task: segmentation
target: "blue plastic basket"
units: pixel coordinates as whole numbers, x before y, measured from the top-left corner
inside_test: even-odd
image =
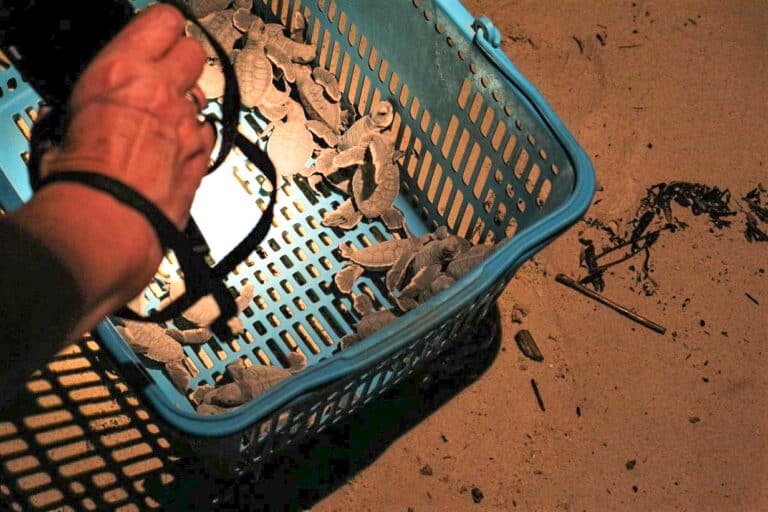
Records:
[[[487,18],[474,19],[458,0],[256,0],[254,9],[267,20],[287,23],[296,8],[308,18],[308,40],[318,45],[319,61],[337,76],[348,99],[363,113],[378,99],[391,99],[397,112],[395,127],[401,149],[409,148],[402,170],[402,192],[397,204],[405,213],[410,227],[417,235],[445,224],[456,234],[478,241],[491,239],[500,242],[494,254],[451,288],[349,350],[339,353],[337,343],[356,321],[349,298],[336,292],[331,279],[343,264],[336,247],[347,240],[358,246],[393,236],[379,222],[367,223],[348,233],[321,226],[322,214],[344,200],[336,195],[314,197],[290,182],[281,191],[269,240],[230,277],[229,284],[238,289],[246,279],[255,285],[257,300],[241,317],[250,335],[233,343],[210,342],[202,347],[185,347],[189,360],[201,371],[192,386],[223,375],[226,365],[242,357],[278,364],[285,350],[301,350],[308,356],[310,367],[233,412],[219,416],[197,416],[188,399],[175,389],[160,367],[136,356],[107,320],[97,327],[98,338],[114,357],[125,375],[171,426],[230,469],[256,465],[269,453],[345,418],[358,407],[376,397],[455,342],[460,332],[482,320],[518,267],[579,218],[588,207],[596,182],[590,161],[538,91],[518,71],[499,48],[501,34]],[[28,131],[40,99],[12,67],[2,72],[0,107],[0,203],[7,211],[16,208],[31,196],[25,164]],[[382,279],[360,279],[354,293],[371,293],[384,307],[389,305]],[[234,166],[258,183],[258,170],[239,161],[236,153],[222,172],[232,172]],[[250,136],[261,121],[244,112],[242,130]],[[261,201],[258,191],[252,191],[254,201]]]

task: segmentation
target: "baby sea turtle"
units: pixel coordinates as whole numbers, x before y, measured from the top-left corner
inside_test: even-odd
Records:
[[[135,352],[151,360],[163,363],[179,360],[185,357],[181,344],[172,336],[168,334],[168,330],[154,323],[143,322],[121,319],[124,325],[115,327],[118,333],[122,336]]]
[[[210,416],[223,414],[232,410],[235,408],[226,407],[222,407],[207,403],[204,403],[197,406],[196,412],[201,415]]]
[[[430,289],[432,284],[442,273],[442,264],[435,264],[422,268],[416,272],[409,283],[402,290],[400,294],[396,299],[396,303],[401,310],[405,312],[415,309],[418,305],[418,299],[422,293]]]
[[[446,274],[455,280],[458,280],[469,272],[478,264],[488,257],[493,252],[494,247],[490,245],[477,245],[472,247],[467,251],[460,254],[447,265]]]
[[[267,154],[272,162],[279,177],[287,177],[298,173],[307,174],[307,164],[311,160],[316,146],[311,133],[307,130],[304,112],[300,105],[294,102],[290,104],[286,120],[272,123],[273,129],[267,145]],[[270,127],[266,127],[265,133],[269,131]]]
[[[405,218],[401,210],[396,207],[392,206],[381,213],[381,218],[387,228],[388,229],[393,231],[403,229],[406,227],[406,223]]]
[[[349,260],[353,263],[372,270],[384,270],[392,267],[399,258],[405,254],[413,253],[421,247],[423,243],[421,239],[415,239],[408,238],[404,239],[399,239],[389,240],[358,250],[349,244],[341,243],[339,247],[342,257]]]
[[[186,2],[193,14],[198,18],[203,18],[213,13],[226,9],[231,0],[186,0]]]
[[[236,12],[232,9],[227,9],[214,12],[200,19],[199,22],[219,43],[227,54],[231,57],[236,42],[242,37],[242,33],[236,29],[233,23],[233,18]],[[217,59],[217,54],[210,42],[199,27],[191,22],[187,22],[185,26],[185,34],[198,40],[203,46],[209,59]]]
[[[326,212],[323,218],[322,225],[329,227],[337,227],[348,230],[353,229],[362,219],[362,214],[356,210],[354,205],[351,199],[346,199],[339,207],[332,211]]]
[[[403,294],[395,299],[400,309],[405,312],[415,309],[418,305],[426,302],[439,293],[449,288],[455,281],[449,276],[443,273],[439,273],[430,284],[423,289],[420,283],[417,287],[422,289],[415,298],[411,296],[416,290],[416,287],[409,289],[407,297]],[[423,269],[422,272],[430,272],[426,269]]]
[[[335,150],[331,149],[322,149],[316,157],[314,171],[320,174],[327,177],[337,171],[338,167],[334,165],[334,161],[337,154]]]
[[[233,14],[232,23],[237,30],[243,33],[248,32],[252,24],[258,20],[262,26],[263,24],[263,20],[257,16],[253,14],[249,8],[237,8]]]
[[[179,330],[168,330],[167,334],[180,343],[191,345],[200,345],[209,341],[214,335],[212,331],[207,327],[199,327],[199,328]]]
[[[340,102],[342,95],[339,84],[335,76],[331,72],[320,66],[316,66],[312,71],[312,77],[316,83],[322,86],[328,98],[334,102]]]
[[[253,0],[234,0],[233,4],[232,5],[232,9],[245,9],[249,11],[251,11],[253,7]]]
[[[219,316],[219,309],[215,300],[210,294],[199,300],[180,315],[186,320],[202,328],[209,326]],[[169,296],[161,301],[160,306],[161,310],[185,293],[185,284],[182,279],[169,283],[166,287],[169,292]],[[252,303],[255,294],[254,285],[247,283],[241,290],[239,296],[234,300],[239,314]],[[227,322],[234,335],[244,333],[244,327],[240,318],[234,317]],[[189,339],[198,339],[203,336],[206,331],[200,331],[194,329],[180,332],[189,333]],[[204,343],[209,337],[200,343]]]
[[[375,309],[373,301],[368,295],[364,294],[360,294],[353,297],[353,308],[361,317],[374,312]]]
[[[172,362],[165,363],[165,369],[174,385],[181,393],[186,393],[192,380],[192,376],[180,359]]]
[[[379,101],[371,110],[367,115],[362,117],[352,124],[348,130],[343,134],[337,148],[341,151],[351,148],[360,144],[364,137],[375,133],[379,133],[391,126],[394,119],[394,111],[391,102],[387,101]]]
[[[124,319],[120,319],[125,325],[115,327],[118,333],[122,336],[135,352],[153,361],[163,363],[169,376],[176,387],[181,393],[185,393],[192,378],[191,374],[183,364],[182,360],[185,356],[183,349],[178,339],[185,340],[183,331],[166,329],[154,323],[140,322]]]
[[[451,261],[454,257],[467,250],[471,247],[471,243],[459,237],[452,236],[442,239],[434,240],[426,244],[415,254],[412,265],[413,271],[417,272],[426,267],[437,264],[441,266]]]
[[[248,31],[247,40],[243,49],[236,54],[234,60],[234,67],[240,87],[242,105],[248,108],[258,107],[262,98],[271,86],[273,79],[272,65],[265,53],[266,39],[263,32],[264,28],[263,22],[257,18],[251,25]]]
[[[196,406],[204,403],[204,399],[207,394],[215,390],[215,387],[208,384],[202,384],[195,389],[192,393],[190,397],[191,402]]]
[[[341,110],[339,105],[330,101],[325,97],[323,87],[318,84],[313,80],[310,69],[304,66],[294,65],[296,77],[296,84],[299,94],[300,100],[306,111],[308,118],[325,122],[334,133],[339,133],[341,129]]]
[[[333,164],[338,168],[357,167],[367,163],[368,147],[366,146],[355,146],[337,154],[334,158]]]
[[[227,366],[227,372],[233,378],[234,382],[218,387],[213,391],[205,395],[203,402],[219,406],[230,407],[241,405],[264,393],[287,378],[306,368],[307,364],[306,356],[299,352],[291,352],[286,355],[290,365],[288,369],[274,366],[256,365],[248,367],[240,360]]]
[[[376,135],[369,138],[368,149],[372,160],[363,164],[353,178],[352,187],[354,200],[361,213],[367,218],[377,218],[392,207],[400,190],[400,176],[399,169],[394,160],[396,156],[394,145],[390,145],[382,135]]]
[[[351,293],[354,284],[364,272],[364,268],[355,264],[350,264],[345,267],[334,275],[334,282],[340,292],[346,294]]]
[[[343,336],[339,343],[341,350],[345,350],[372,335],[376,332],[397,320],[397,316],[390,310],[382,310],[378,311],[374,310],[372,302],[370,302],[370,308],[367,308],[370,299],[363,295],[358,300],[363,301],[357,307],[363,309],[362,318],[354,325],[356,332]],[[367,301],[361,298],[366,297]]]
[[[295,41],[285,35],[286,27],[279,24],[265,24],[265,33],[269,42],[276,45],[287,54],[292,62],[303,64],[309,64],[313,62],[316,56],[316,48],[312,45]]]
[[[360,250],[356,250],[348,244],[341,244],[339,247],[342,257],[351,261],[352,265],[372,270],[387,270],[386,278],[387,288],[392,292],[402,280],[416,252],[426,243],[431,240],[431,235],[425,235],[424,237],[389,240]],[[352,275],[354,271],[344,269]]]
[[[438,276],[430,285],[428,289],[422,291],[418,298],[418,303],[424,303],[439,293],[449,288],[455,281],[453,278],[448,275],[443,273]]]

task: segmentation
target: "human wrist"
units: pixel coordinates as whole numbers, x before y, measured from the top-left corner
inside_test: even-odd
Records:
[[[76,183],[53,183],[40,190],[27,205],[12,216],[16,222],[49,248],[72,274],[78,282],[88,310],[107,302],[111,309],[117,308],[132,297],[148,283],[162,258],[161,245],[151,225],[139,212],[100,191]]]

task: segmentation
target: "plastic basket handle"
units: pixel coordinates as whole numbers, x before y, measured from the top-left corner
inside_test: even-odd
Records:
[[[501,32],[487,16],[480,16],[473,21],[472,27],[475,32],[473,42],[486,56],[504,75],[510,81],[515,82],[517,74],[516,70],[506,55],[500,48],[502,38]]]

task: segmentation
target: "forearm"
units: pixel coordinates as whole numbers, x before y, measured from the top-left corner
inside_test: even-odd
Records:
[[[42,367],[60,349],[94,327],[99,320],[127,302],[146,285],[161,258],[161,247],[149,224],[136,212],[103,193],[73,184],[56,184],[41,190],[21,209],[0,219],[0,360],[4,364],[0,376],[0,408],[9,403],[17,394],[31,372]]]
[[[10,218],[48,248],[76,280],[83,302],[82,314],[65,340],[72,341],[96,324],[99,319],[123,305],[140,291],[150,280],[162,257],[161,247],[151,226],[138,212],[102,192],[77,184],[60,183],[45,187],[23,208]]]

